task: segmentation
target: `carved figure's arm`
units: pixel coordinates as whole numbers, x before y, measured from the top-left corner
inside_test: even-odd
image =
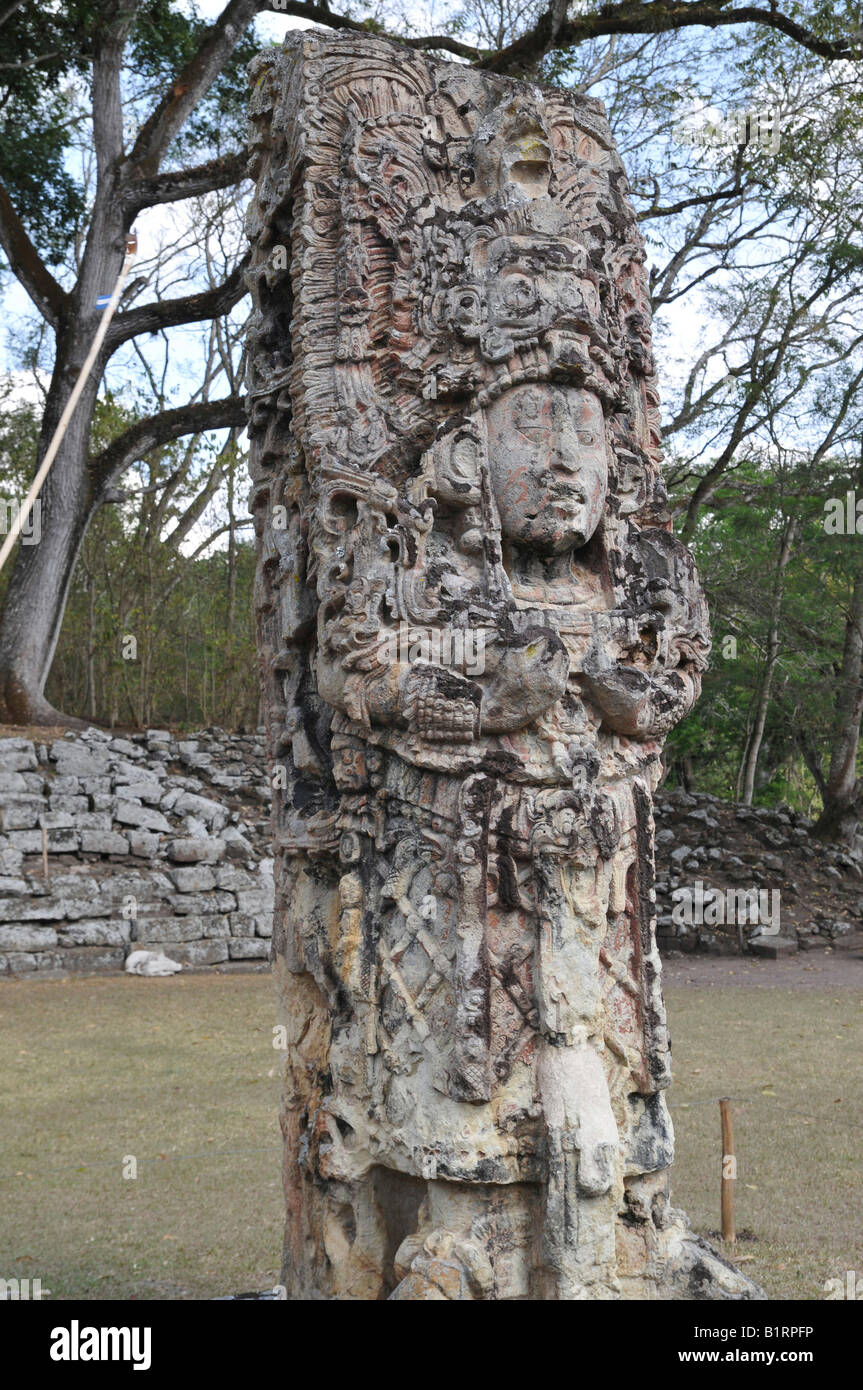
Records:
[[[595,616],[592,641],[584,660],[583,675],[587,693],[600,710],[606,726],[625,736],[642,739],[664,735],[691,711],[700,691],[701,677],[697,662],[682,660],[679,646],[668,631],[662,614],[648,613],[637,617],[614,612]]]
[[[320,642],[317,666],[319,691],[323,698],[362,724],[404,725],[430,741],[468,741],[484,733],[506,732],[522,728],[559,698],[565,688],[569,664],[563,643],[551,629],[535,628],[510,641],[482,629],[445,635],[463,640],[460,658],[444,666],[435,650],[444,635],[442,629],[430,629],[414,638],[411,630],[369,633],[347,630],[344,619],[337,625],[344,635],[341,640],[331,627]]]

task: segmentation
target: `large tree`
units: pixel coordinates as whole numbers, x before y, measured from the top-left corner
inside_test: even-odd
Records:
[[[100,0],[68,6],[60,20],[37,5],[8,6],[0,18],[13,62],[9,64],[5,152],[11,150],[10,111],[20,119],[22,103],[35,100],[51,110],[51,124],[36,128],[32,142],[48,179],[48,213],[41,204],[25,158],[3,160],[7,186],[0,184],[0,238],[8,263],[54,337],[53,361],[37,449],[37,465],[46,450],[83,364],[98,323],[97,297],[112,287],[123,263],[126,234],[143,210],[196,197],[236,183],[243,174],[243,152],[237,147],[189,167],[164,167],[183,151],[182,128],[195,117],[201,144],[215,143],[212,121],[230,100],[230,83],[223,78],[245,29],[260,7],[259,0],[231,0],[216,25],[207,27],[179,16],[165,3],[137,3],[133,0]],[[92,423],[102,380],[111,357],[126,344],[170,327],[204,321],[226,314],[244,294],[243,265],[239,261],[223,281],[188,294],[132,304],[116,314],[95,367],[87,381],[42,494],[42,540],[37,546],[20,546],[6,592],[0,639],[0,717],[13,722],[56,723],[67,719],[49,705],[44,693],[76,559],[89,523],[125,469],[150,448],[191,433],[243,424],[243,404],[239,393],[204,400],[196,388],[185,403],[138,420],[100,452],[92,452]],[[94,183],[71,275],[56,277],[50,263],[68,261],[62,222],[84,199],[66,172],[62,157],[73,123],[63,124],[58,89],[78,72],[89,82],[89,132],[95,156]],[[159,90],[144,119],[135,118],[148,87]],[[214,92],[209,131],[200,105]]]

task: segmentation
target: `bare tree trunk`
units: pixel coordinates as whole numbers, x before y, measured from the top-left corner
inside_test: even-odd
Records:
[[[7,589],[0,635],[0,719],[19,724],[50,724],[70,721],[56,711],[44,696],[44,687],[52,662],[75,564],[93,509],[86,468],[89,425],[96,389],[95,382],[87,386],[43,491],[42,530],[39,545],[19,548]],[[82,342],[58,363],[49,394],[37,460],[41,461],[86,351]]]
[[[88,592],[87,660],[87,709],[90,719],[95,720],[96,714],[95,648],[95,601],[96,589],[94,576],[89,573],[87,582]]]
[[[853,841],[860,820],[859,787],[856,768],[863,703],[863,566],[856,575],[846,622],[843,655],[830,755],[829,770],[823,794],[823,810],[813,832],[821,838],[849,844]]]
[[[742,800],[742,796],[743,780],[746,756],[747,751],[750,743],[752,732],[752,709],[751,705],[747,715],[744,743],[744,753],[739,765],[735,781],[734,796],[734,800],[738,802]]]
[[[38,546],[20,547],[9,582],[0,633],[0,717],[17,724],[81,723],[60,714],[44,697],[44,687],[52,664],[75,564],[88,525],[98,506],[88,471],[90,426],[107,355],[103,351],[87,381],[42,492],[42,534]],[[118,162],[122,156],[122,112],[119,73],[125,39],[134,11],[106,25],[97,42],[92,89],[94,139],[98,167],[97,190],[78,281],[57,325],[57,352],[39,439],[36,464],[40,465],[82,368],[99,321],[96,298],[113,286],[122,264],[125,246],[122,206],[116,192]]]
[[[757,767],[770,700],[773,679],[780,651],[779,630],[785,575],[797,532],[797,518],[787,518],[783,529],[775,576],[765,664],[758,692],[754,721],[745,749],[742,768],[742,800],[745,805],[752,805]]]
[[[229,523],[227,551],[227,600],[225,657],[226,661],[225,693],[223,718],[226,727],[236,727],[237,717],[236,669],[234,647],[234,623],[236,603],[236,528],[235,505],[235,459],[232,458],[226,477],[227,485],[227,499]]]
[[[36,466],[41,462],[82,367],[98,325],[97,297],[112,289],[124,259],[125,234],[138,210],[226,186],[240,173],[239,154],[187,171],[175,172],[167,183],[155,176],[169,146],[199,99],[204,95],[259,7],[258,0],[230,0],[223,14],[203,36],[199,50],[189,58],[171,92],[162,97],[144,123],[128,156],[124,156],[121,72],[126,41],[136,16],[136,4],[106,0],[93,20],[92,137],[97,173],[93,207],[77,280],[71,292],[65,292],[40,259],[6,191],[0,186],[0,239],[11,267],[56,335],[56,356],[37,451]],[[90,460],[90,427],[106,362],[122,341],[167,326],[225,314],[244,292],[240,270],[213,291],[136,308],[115,319],[73,415],[42,493],[42,533],[39,545],[19,547],[9,581],[0,630],[0,719],[15,723],[80,724],[55,710],[44,695],[80,545],[113,475],[156,444],[194,431],[195,415],[203,405],[166,411],[135,426],[94,460]],[[205,423],[215,428],[237,423],[240,402],[224,402],[228,420],[217,410]]]

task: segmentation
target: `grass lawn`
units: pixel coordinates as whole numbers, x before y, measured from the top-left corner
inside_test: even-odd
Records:
[[[165,979],[111,976],[5,983],[0,988],[0,1032],[4,1039],[4,1065],[0,1074],[0,1112],[5,1115],[0,1142],[0,1277],[40,1277],[53,1298],[198,1299],[273,1286],[278,1280],[282,1232],[278,1098],[280,1053],[273,1050],[274,990],[269,974],[199,975]],[[123,1179],[125,1155],[138,1157],[138,1178]]]
[[[672,1202],[687,1211],[695,1229],[704,1235],[719,1230],[721,1145],[718,1095],[732,1095],[738,1175],[735,1196],[737,1230],[744,1236],[730,1256],[774,1298],[824,1299],[823,1282],[852,1270],[863,1276],[863,997],[854,989],[833,993],[738,987],[710,989],[675,987],[666,993],[673,1048],[674,1083],[669,1098],[675,1126],[677,1155],[672,1182]]]
[[[278,1278],[282,1223],[277,1099],[280,1054],[272,1050],[273,988],[269,975],[201,975],[162,980],[112,976],[0,984],[0,1028],[5,1044],[0,1086],[0,1277],[40,1278],[52,1298],[195,1299],[272,1286]],[[863,1271],[863,998],[859,993],[674,986],[667,992],[676,1077],[670,1099],[678,1139],[673,1198],[705,1234],[719,1225],[719,1095],[735,1097],[738,1229],[753,1235],[737,1244],[744,1268],[775,1298],[821,1298],[825,1279]],[[138,1158],[137,1179],[122,1177],[127,1154]]]

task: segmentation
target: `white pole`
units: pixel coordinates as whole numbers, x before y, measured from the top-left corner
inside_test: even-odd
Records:
[[[102,318],[87,357],[71,394],[67,402],[45,455],[24,502],[18,512],[0,551],[0,572],[30,514],[30,513],[56,455],[83,389],[105,337],[107,330],[118,304],[123,285],[134,260],[136,243],[130,237],[127,241],[127,252],[110,300],[103,313]]]

